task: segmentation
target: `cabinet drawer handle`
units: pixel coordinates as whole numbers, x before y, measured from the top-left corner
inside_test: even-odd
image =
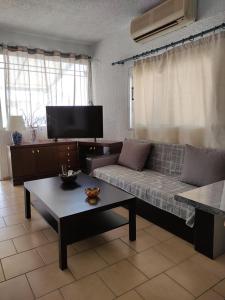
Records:
[[[40,152],[40,150],[37,150],[38,155]]]
[[[36,151],[32,150],[32,154],[35,154],[35,152]]]
[[[68,159],[68,162],[70,162],[70,159]]]
[[[67,155],[70,156],[69,152]]]
[[[70,147],[67,147],[68,150],[70,150]]]

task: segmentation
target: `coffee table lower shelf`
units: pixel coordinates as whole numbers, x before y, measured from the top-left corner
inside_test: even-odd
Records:
[[[64,244],[68,245],[90,237],[112,230],[125,225],[129,224],[129,220],[113,211],[114,210],[103,210],[105,211],[96,212],[93,214],[86,214],[78,216],[71,221],[73,222],[65,222],[63,225],[63,236],[59,237],[59,242],[63,237]],[[55,231],[60,235],[59,230],[59,225],[56,219],[47,211],[42,203],[38,200],[32,200],[31,205],[37,209],[37,210]],[[136,240],[136,228],[132,228],[133,226],[129,227],[129,232],[130,240]],[[60,261],[60,265],[61,269],[65,269],[67,267],[66,258],[64,262]],[[63,258],[67,257],[67,253],[63,253]],[[59,257],[62,257],[62,253]],[[60,251],[60,244],[59,249]]]
[[[68,231],[67,238],[67,243],[71,244],[72,243],[79,241],[92,236],[100,234],[107,231],[112,230],[125,225],[129,224],[129,220],[111,210],[106,210],[108,211],[96,212],[94,214],[86,215],[88,214],[78,216],[74,219],[72,223],[68,222],[66,225]],[[53,218],[39,201],[33,199],[32,204],[50,225],[58,234],[58,225],[57,221]]]

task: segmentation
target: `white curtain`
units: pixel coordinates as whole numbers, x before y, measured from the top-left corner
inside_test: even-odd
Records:
[[[225,59],[225,33],[222,32],[175,48],[160,55],[141,60],[136,62],[134,68],[134,86],[135,134],[137,138],[146,138],[160,141],[178,143],[187,143],[200,146],[219,147],[225,147],[225,69],[224,65]]]
[[[49,56],[41,50],[37,50],[32,54],[26,49],[17,49],[15,51],[3,48],[0,54],[0,92],[2,119],[3,127],[5,127],[7,122],[8,115],[23,115],[27,126],[41,126],[45,124],[45,105],[88,105],[91,100],[91,96],[89,91],[91,79],[90,76],[90,60],[82,58],[78,60],[74,54],[67,57],[62,57],[59,53],[55,52]]]
[[[7,125],[7,120],[10,115],[23,115],[27,127],[40,127],[37,131],[38,139],[42,140],[46,138],[46,113],[45,109],[46,105],[87,105],[92,104],[91,81],[91,66],[90,59],[86,56],[66,55],[62,55],[57,52],[47,52],[37,49],[32,51],[25,48],[11,47],[4,47],[0,49],[0,180],[9,177],[10,173],[7,154],[7,149],[6,145],[10,143],[9,134],[5,129]],[[23,134],[23,142],[31,142],[31,132],[28,128]]]

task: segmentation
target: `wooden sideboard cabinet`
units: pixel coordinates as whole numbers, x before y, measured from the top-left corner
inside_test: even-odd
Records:
[[[76,170],[81,169],[85,172],[87,171],[86,162],[86,158],[90,156],[102,155],[106,153],[119,153],[122,147],[122,142],[108,141],[101,141],[95,142],[86,140],[88,141],[66,141],[50,142],[31,144],[24,144],[17,146],[9,146],[9,159],[11,166],[11,176],[14,185],[20,185],[25,181],[48,177],[55,176],[61,172],[61,166],[66,164],[68,169]]]
[[[13,184],[16,185],[23,184],[24,181],[53,176],[57,175],[61,172],[61,168],[62,164],[67,165],[67,168],[75,170],[79,169],[78,146],[77,142],[46,142],[48,143],[31,144],[27,144],[16,146],[10,146],[9,148],[10,152],[9,159],[10,160]]]

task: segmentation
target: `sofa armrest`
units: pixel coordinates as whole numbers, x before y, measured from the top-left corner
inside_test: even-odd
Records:
[[[92,174],[93,170],[97,168],[102,167],[109,165],[117,164],[118,159],[119,155],[119,153],[115,154],[105,155],[94,157],[87,157],[86,160],[87,167],[89,175],[90,174]]]

